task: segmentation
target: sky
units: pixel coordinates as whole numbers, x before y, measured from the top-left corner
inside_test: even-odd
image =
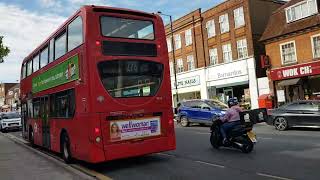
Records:
[[[150,0],[0,0],[0,36],[4,36],[4,44],[8,46],[11,50],[10,55],[4,58],[5,62],[0,64],[0,82],[19,82],[20,76],[20,67],[23,59],[36,48],[70,16],[83,5],[101,5],[134,9],[150,12],[155,12],[160,11],[163,13],[172,15],[174,19],[176,19],[196,9],[201,8],[203,11],[216,5],[225,0],[194,0],[190,1],[182,0],[160,0],[156,1]]]

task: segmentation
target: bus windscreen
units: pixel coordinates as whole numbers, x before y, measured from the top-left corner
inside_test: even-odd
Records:
[[[112,61],[107,61],[99,63],[98,66],[99,71],[101,80],[105,88],[113,98],[114,97],[118,98],[123,97],[141,97],[154,96],[157,92],[160,86],[162,80],[163,74],[163,65],[160,63],[150,61],[134,60],[114,60]]]
[[[137,39],[154,40],[154,29],[153,22],[151,21],[140,20],[128,19],[116,17],[102,16],[100,19],[102,35],[108,37],[126,38],[133,39]]]

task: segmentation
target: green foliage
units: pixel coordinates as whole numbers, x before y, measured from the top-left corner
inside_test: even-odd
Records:
[[[8,47],[3,45],[3,36],[0,36],[0,63],[2,63],[4,58],[5,57],[10,53],[10,49]]]

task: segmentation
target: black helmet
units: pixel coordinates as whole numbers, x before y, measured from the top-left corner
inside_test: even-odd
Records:
[[[229,108],[233,106],[240,104],[239,103],[237,98],[231,98],[228,100],[228,104]]]

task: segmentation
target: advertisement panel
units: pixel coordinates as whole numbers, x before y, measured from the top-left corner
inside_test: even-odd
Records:
[[[76,55],[59,64],[45,72],[37,76],[32,79],[32,92],[35,93],[55,87],[75,80],[79,79],[79,62],[78,55]]]
[[[120,141],[134,139],[148,137],[161,135],[161,128],[160,117],[149,117],[151,118],[136,119],[113,121],[110,122],[110,141],[114,142],[116,141]]]

